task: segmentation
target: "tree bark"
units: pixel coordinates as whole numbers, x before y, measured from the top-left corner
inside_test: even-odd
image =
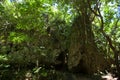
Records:
[[[83,15],[76,17],[72,27],[71,41],[69,50],[68,61],[68,68],[71,70],[76,68],[77,69],[76,71],[82,72],[86,73],[91,74],[98,71],[99,70],[105,69],[103,68],[107,66],[108,65],[104,64],[105,60],[103,56],[98,52],[98,49],[95,42],[94,41],[94,35],[92,30],[91,21],[90,23],[89,19],[88,15],[81,14]]]

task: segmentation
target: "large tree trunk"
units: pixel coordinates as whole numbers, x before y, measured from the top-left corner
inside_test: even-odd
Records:
[[[104,68],[108,65],[104,65],[105,60],[103,56],[98,52],[98,49],[94,41],[94,35],[92,30],[91,21],[89,21],[89,19],[88,15],[87,15],[83,14],[85,15],[79,16],[76,18],[75,19],[75,20],[72,27],[71,42],[69,50],[68,61],[68,67],[70,70],[77,69],[76,71],[84,72],[90,74],[98,71],[99,70],[105,69]]]

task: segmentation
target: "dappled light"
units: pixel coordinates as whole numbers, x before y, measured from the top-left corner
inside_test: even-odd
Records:
[[[114,76],[110,73],[106,74],[108,75],[103,75],[102,78],[102,80],[117,80],[119,78],[112,77]]]
[[[119,80],[120,78],[120,19],[119,21],[120,15],[120,1],[118,0],[61,0],[1,0],[0,3],[0,80]]]

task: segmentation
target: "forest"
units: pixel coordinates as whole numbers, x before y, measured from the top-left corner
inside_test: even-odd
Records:
[[[0,0],[0,80],[120,80],[120,19],[120,0]]]

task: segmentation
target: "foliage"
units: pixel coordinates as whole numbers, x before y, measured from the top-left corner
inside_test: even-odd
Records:
[[[110,46],[110,43],[102,33],[101,30],[101,24],[105,25],[104,26],[103,30],[108,37],[110,37],[111,42],[120,55],[120,22],[117,16],[117,6],[119,2],[119,1],[116,0],[116,3],[114,0],[108,1],[110,0],[103,0],[99,1],[93,0],[92,1],[86,0],[71,0],[73,1],[67,0],[24,0],[20,1],[12,0],[5,0],[0,2],[0,64],[0,68],[5,68],[5,69],[2,74],[9,72],[9,69],[7,72],[6,68],[10,69],[12,66],[16,67],[21,68],[21,65],[24,68],[30,65],[32,68],[35,75],[38,73],[44,77],[49,76],[49,75],[45,68],[43,68],[43,65],[48,67],[50,68],[54,68],[52,67],[60,62],[57,63],[57,58],[61,53],[65,53],[65,60],[67,60],[69,52],[70,52],[70,44],[74,44],[70,42],[71,34],[77,34],[79,30],[77,31],[72,32],[73,27],[77,27],[72,25],[74,25],[74,21],[77,19],[77,23],[81,23],[76,17],[80,16],[86,18],[86,15],[88,15],[88,21],[91,20],[91,25],[89,24],[90,27],[86,27],[85,30],[85,35],[81,34],[79,35],[86,36],[88,35],[86,34],[88,29],[92,28],[91,32],[95,33],[94,34],[93,40],[94,40],[98,50],[105,58],[115,59],[115,55],[114,52]],[[81,42],[83,39],[79,40],[76,40]],[[41,63],[42,67],[38,67]],[[80,26],[82,25],[83,26],[85,24],[80,24]],[[87,46],[89,47],[89,46],[86,41]],[[81,26],[79,29],[82,30]],[[90,55],[94,56],[93,54]],[[66,62],[67,64],[67,61],[63,61]],[[25,74],[25,72],[22,73]]]

